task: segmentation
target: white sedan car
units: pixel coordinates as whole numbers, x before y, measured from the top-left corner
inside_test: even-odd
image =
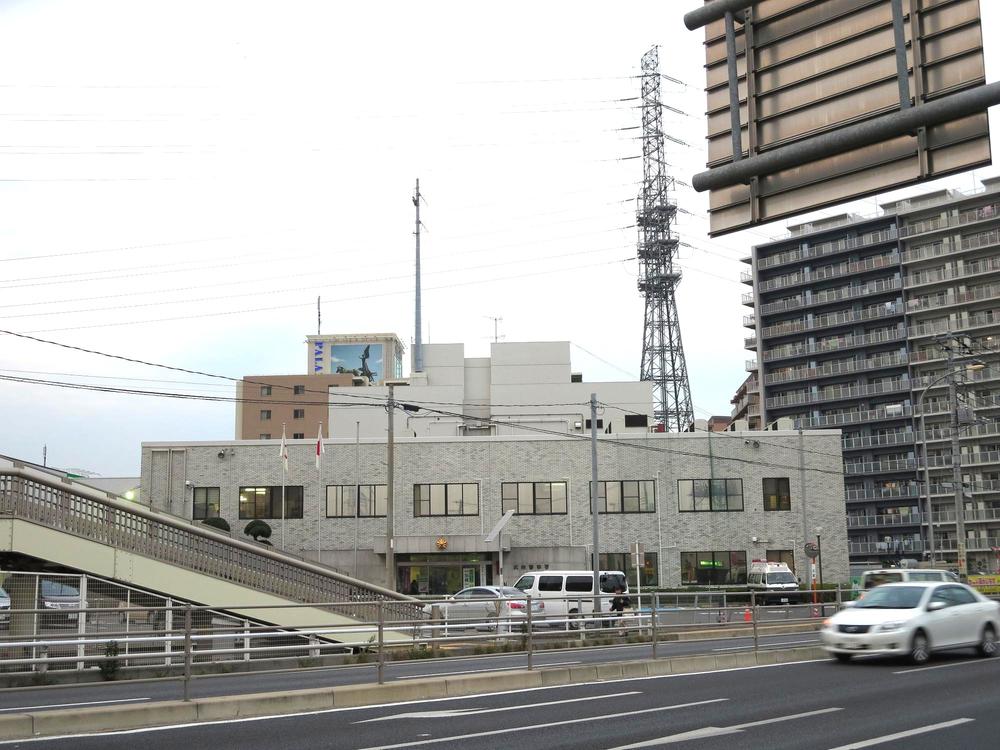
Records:
[[[981,656],[991,657],[997,654],[1000,629],[1000,604],[983,596],[968,586],[958,583],[929,582],[888,583],[869,590],[861,600],[852,603],[825,621],[820,634],[823,647],[840,661],[847,661],[856,654],[902,655],[919,664],[927,661],[932,651],[976,647]]]

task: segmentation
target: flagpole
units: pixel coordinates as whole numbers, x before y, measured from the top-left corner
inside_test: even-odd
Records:
[[[286,504],[286,486],[287,464],[287,452],[285,430],[285,423],[283,423],[282,442],[282,490],[281,513],[281,531],[280,540],[282,552],[285,548],[285,526]]]
[[[322,443],[322,422],[320,422],[318,440],[317,444],[316,463],[319,488],[318,490],[317,517],[316,533],[317,537],[317,562],[321,564],[321,529],[322,515],[323,495],[324,497],[321,466],[321,456],[324,451]]]

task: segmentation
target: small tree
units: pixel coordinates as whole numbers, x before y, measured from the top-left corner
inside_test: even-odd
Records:
[[[202,523],[207,526],[218,529],[225,532],[230,532],[231,530],[230,524],[223,518],[219,517],[211,517],[203,520]]]
[[[267,523],[259,519],[254,519],[247,524],[244,530],[244,534],[251,537],[258,542],[269,545],[271,544],[268,540],[272,534],[272,529]]]

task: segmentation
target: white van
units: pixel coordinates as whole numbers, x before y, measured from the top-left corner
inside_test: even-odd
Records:
[[[533,597],[545,600],[545,619],[559,621],[551,623],[555,627],[566,627],[568,617],[593,614],[593,571],[581,570],[541,570],[525,573],[515,582],[514,587]],[[600,571],[601,612],[610,612],[611,597],[619,590],[627,595],[629,591],[625,574],[620,571]],[[569,627],[577,627],[569,622]]]
[[[798,600],[798,580],[786,564],[759,560],[751,561],[748,573],[747,585],[749,590],[756,592],[764,603],[792,603]]]
[[[926,581],[959,582],[959,577],[950,571],[938,569],[902,568],[892,568],[888,569],[879,569],[866,571],[862,574],[861,587],[864,591],[883,584],[899,582]]]

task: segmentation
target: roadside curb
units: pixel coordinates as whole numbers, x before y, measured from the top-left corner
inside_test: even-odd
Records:
[[[72,734],[96,733],[161,726],[313,712],[341,708],[460,696],[600,681],[653,677],[774,664],[820,658],[827,655],[819,646],[777,650],[688,656],[564,667],[545,667],[478,674],[418,679],[377,684],[367,684],[303,690],[202,698],[189,701],[174,701],[8,714],[0,715],[0,740],[16,740]]]

